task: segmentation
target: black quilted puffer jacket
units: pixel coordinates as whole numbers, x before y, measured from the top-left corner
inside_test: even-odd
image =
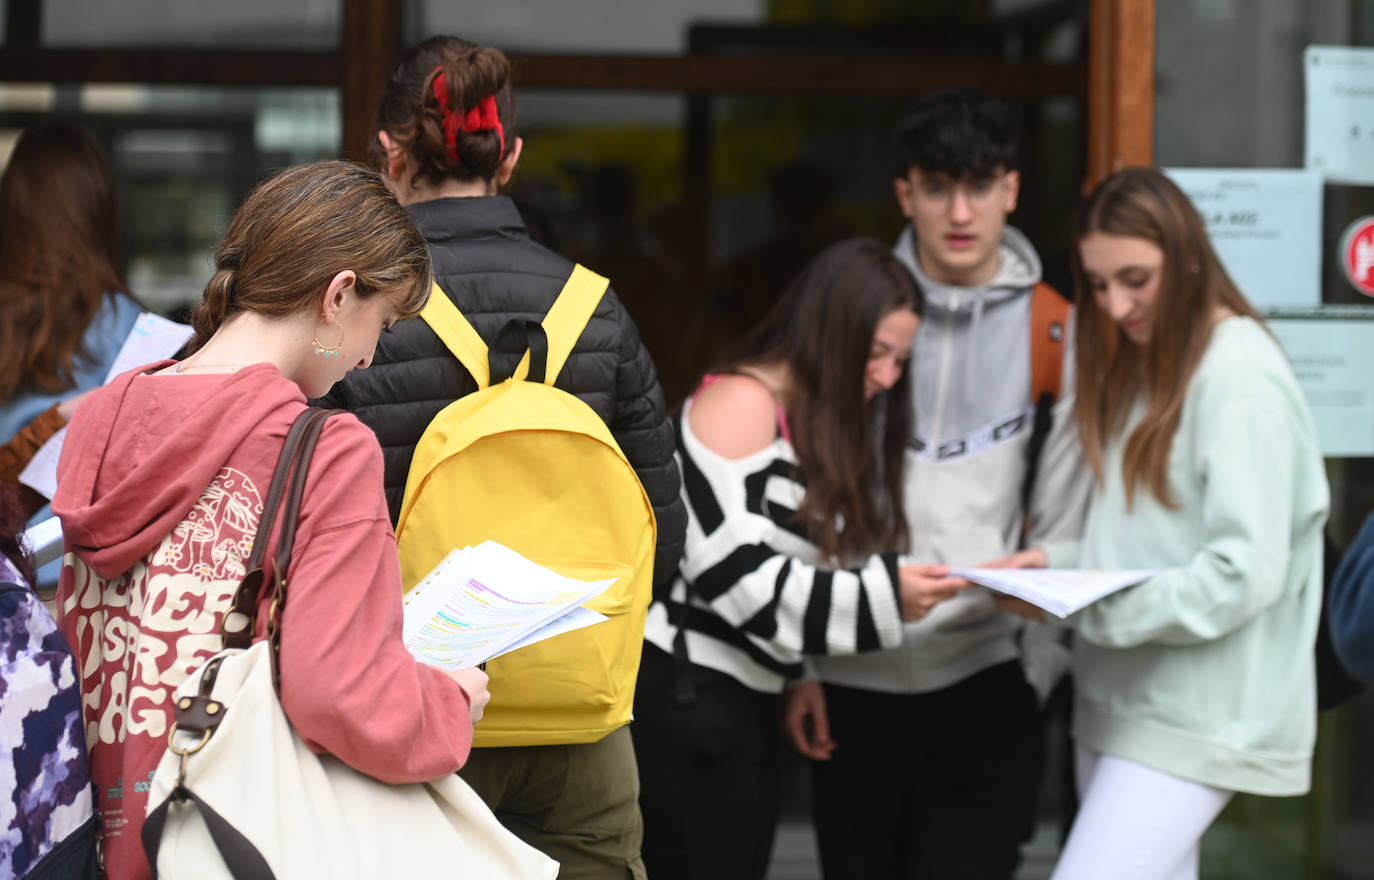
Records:
[[[614,291],[608,289],[554,384],[586,402],[606,423],[639,476],[656,513],[658,534],[654,577],[655,587],[671,579],[682,554],[686,517],[680,494],[680,475],[674,459],[673,434],[652,359],[641,341],[635,324]],[[502,327],[514,317],[541,321],[571,273],[574,264],[531,240],[513,201],[503,196],[440,199],[411,205],[407,211],[429,244],[436,279],[490,347]],[[450,402],[476,390],[475,382],[424,321],[405,320],[381,335],[373,364],[338,383],[319,403],[352,411],[377,434],[384,452],[386,496],[393,524],[397,521],[414,448],[433,417]],[[495,365],[504,354],[511,369],[523,352],[492,350]]]

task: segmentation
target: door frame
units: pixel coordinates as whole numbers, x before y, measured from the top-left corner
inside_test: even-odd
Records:
[[[1111,173],[1128,166],[1154,164],[1154,89],[1156,29],[1155,0],[1092,0],[1090,15],[1089,68],[1090,72],[1089,101],[1088,187],[1094,186]]]

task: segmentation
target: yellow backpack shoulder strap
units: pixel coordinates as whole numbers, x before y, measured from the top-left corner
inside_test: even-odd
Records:
[[[548,342],[548,354],[544,383],[552,386],[608,287],[608,279],[577,264],[559,296],[546,315],[542,323]]]
[[[479,390],[484,389],[490,384],[490,373],[487,346],[475,329],[438,285],[434,282],[428,303],[421,314],[422,318],[473,377]]]

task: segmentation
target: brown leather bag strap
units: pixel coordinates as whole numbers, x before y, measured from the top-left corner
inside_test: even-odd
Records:
[[[257,608],[265,589],[275,578],[274,573],[264,569],[264,558],[293,466],[300,454],[303,441],[311,424],[332,411],[310,408],[299,414],[288,433],[276,465],[246,565],[247,570],[221,622],[221,634],[224,640],[224,647],[246,649],[251,645],[255,626]]]
[[[232,599],[230,607],[222,618],[220,629],[225,648],[245,649],[250,646],[255,626],[256,611],[264,578],[262,567],[271,533],[299,442],[309,420],[310,410],[305,410],[295,421],[289,430],[278,458],[264,503],[259,523],[253,538],[249,557],[246,563],[246,573]]]
[[[276,549],[274,570],[279,581],[284,583],[286,571],[290,561],[308,469],[317,441],[329,416],[345,411],[313,408],[313,416],[306,424],[297,453],[290,488],[286,495],[282,516],[281,531]]]
[[[286,486],[286,482],[297,454],[296,450],[309,423],[313,409],[308,409],[296,418],[289,430],[277,462],[264,504],[263,513],[257,529],[247,565],[249,570],[260,567],[264,560],[268,543]]]
[[[328,418],[343,411],[313,408],[301,437],[282,515],[282,524],[269,580],[271,595],[267,628],[267,638],[271,646],[271,652],[274,688],[280,693],[280,672],[279,659],[281,624],[287,598],[289,568],[300,509],[310,462],[318,439]]]

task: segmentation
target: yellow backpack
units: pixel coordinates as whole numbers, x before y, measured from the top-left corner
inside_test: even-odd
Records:
[[[413,457],[396,532],[405,587],[409,591],[453,549],[493,539],[562,574],[587,580],[618,576],[616,583],[586,606],[611,619],[516,650],[487,663],[492,699],[475,731],[475,747],[586,743],[596,741],[630,720],[647,610],[651,597],[656,534],[654,511],[639,479],[603,421],[586,403],[552,384],[607,288],[608,280],[578,265],[542,323],[510,321],[501,333],[515,332],[527,351],[512,376],[492,386],[488,348],[474,328],[437,284],[422,317],[474,378],[479,389],[440,410],[420,438]]]

